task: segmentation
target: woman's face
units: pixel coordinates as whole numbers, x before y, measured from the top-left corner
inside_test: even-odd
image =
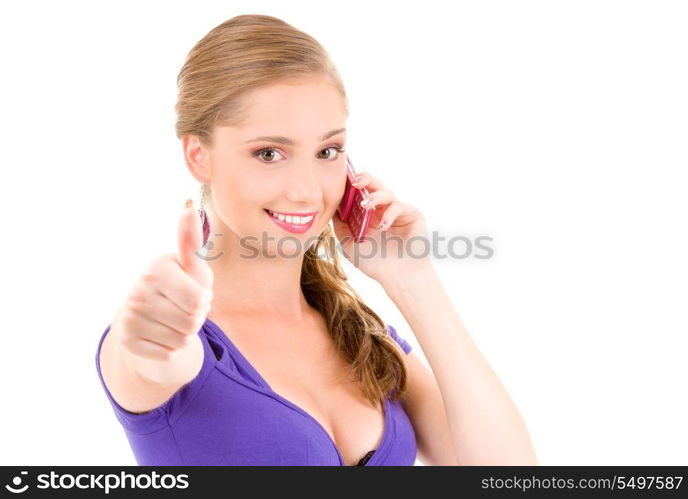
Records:
[[[273,84],[256,89],[245,96],[245,121],[238,127],[215,127],[214,145],[210,152],[212,199],[215,217],[219,217],[227,228],[240,238],[245,238],[243,244],[273,255],[279,246],[282,255],[300,254],[316,239],[334,215],[344,191],[346,179],[346,161],[344,152],[346,111],[343,97],[327,79],[311,78]],[[296,214],[313,217],[309,227],[307,220],[291,218],[298,231],[289,230],[273,219],[267,210],[282,214]]]

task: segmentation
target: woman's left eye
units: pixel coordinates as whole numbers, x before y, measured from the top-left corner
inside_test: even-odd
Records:
[[[328,151],[326,150],[333,149],[337,151],[337,152],[341,154],[344,150],[340,145],[333,145],[331,146],[326,147],[328,148],[323,149],[323,151]],[[327,157],[326,159],[328,159]]]

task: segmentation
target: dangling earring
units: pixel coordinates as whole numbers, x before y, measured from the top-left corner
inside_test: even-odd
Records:
[[[201,195],[200,208],[198,212],[201,218],[202,223],[203,235],[203,247],[205,247],[209,237],[210,228],[208,218],[205,209],[204,210],[205,204],[206,190],[205,186],[206,186],[205,178],[203,178],[203,182],[201,186]]]

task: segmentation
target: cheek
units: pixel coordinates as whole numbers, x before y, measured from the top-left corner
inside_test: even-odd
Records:
[[[346,185],[346,177],[341,175],[329,179],[325,189],[325,195],[328,205],[334,204],[335,206],[339,204],[344,194]]]
[[[262,223],[266,220],[263,209],[273,204],[275,199],[279,199],[279,192],[273,192],[270,187],[259,182],[247,181],[245,177],[232,179],[228,178],[214,190],[213,196],[216,209],[221,215],[226,224],[238,233],[247,233],[255,228],[257,223]]]
[[[227,178],[226,180],[214,182],[213,191],[213,202],[216,210],[228,226],[232,226],[241,225],[241,221],[247,218],[251,210],[257,212],[259,208],[252,199],[254,189],[252,190],[235,180]]]
[[[250,168],[239,169],[225,172],[221,175],[218,175],[214,182],[217,186],[216,190],[228,203],[233,205],[244,204],[252,202],[259,202],[265,195],[270,193],[270,186],[266,178],[259,174],[252,172]]]

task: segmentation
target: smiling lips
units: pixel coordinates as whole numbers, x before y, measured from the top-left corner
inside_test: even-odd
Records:
[[[297,233],[302,233],[307,231],[312,225],[314,221],[314,217],[318,212],[294,214],[292,213],[288,214],[277,212],[267,209],[263,210],[268,214],[269,218],[281,227],[290,232]]]

